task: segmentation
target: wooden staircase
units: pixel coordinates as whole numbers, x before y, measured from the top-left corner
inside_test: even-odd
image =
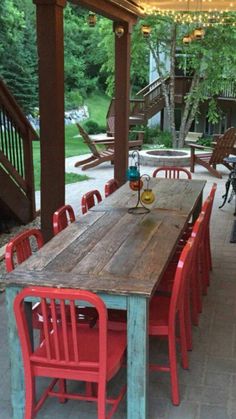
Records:
[[[22,111],[2,80],[0,78],[0,186],[0,216],[1,220],[14,220],[20,223],[25,224],[31,221],[35,218],[35,196],[34,185],[33,164],[32,141],[40,139],[37,134],[30,124]]]
[[[160,78],[158,78],[137,93],[136,99],[130,99],[130,113],[129,122],[130,126],[147,124],[149,118],[151,118],[159,112],[165,107],[165,100],[162,91]],[[191,77],[185,76],[179,76],[175,75],[175,102],[179,104],[184,103],[184,98],[190,89],[192,80]],[[226,81],[224,88],[218,97],[218,100],[236,100],[236,83]],[[115,104],[115,99],[112,99],[107,114],[107,131],[114,135]],[[168,88],[170,78],[166,76],[165,82]]]

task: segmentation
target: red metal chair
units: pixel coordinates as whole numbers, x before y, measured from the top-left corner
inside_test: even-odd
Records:
[[[174,279],[171,296],[164,295],[154,296],[150,302],[149,315],[149,336],[164,336],[168,338],[169,358],[169,366],[150,364],[150,371],[165,371],[170,372],[171,381],[172,403],[178,406],[180,402],[179,387],[177,369],[176,342],[176,333],[177,321],[179,324],[180,342],[182,365],[184,369],[188,369],[187,341],[186,330],[186,294],[188,293],[187,289],[189,285],[189,274],[191,271],[195,241],[192,237],[186,244],[181,254],[177,267]]]
[[[207,224],[205,235],[207,251],[207,262],[209,270],[212,270],[212,259],[211,255],[210,238],[210,222],[212,210],[213,205],[216,191],[217,187],[217,185],[218,184],[214,183],[211,189],[209,196],[211,200],[211,204],[209,210]],[[204,211],[204,205],[203,203],[202,211]]]
[[[64,205],[54,212],[53,217],[53,232],[55,236],[57,234],[64,229],[71,223],[75,221],[75,216],[73,208],[69,205]]]
[[[164,177],[167,178],[179,179],[180,178],[180,174],[182,174],[182,173],[186,175],[188,179],[192,179],[192,176],[190,172],[186,169],[181,167],[169,166],[163,166],[154,170],[152,177],[156,177],[158,173],[163,172],[164,172]]]
[[[102,201],[102,198],[100,192],[97,190],[92,190],[83,195],[81,202],[82,212],[82,214],[84,214],[88,212],[88,210],[94,206],[95,206],[95,200],[98,203]]]
[[[107,311],[104,303],[100,297],[88,291],[39,287],[31,287],[21,291],[16,297],[14,303],[14,309],[18,332],[22,350],[25,380],[25,419],[33,419],[48,396],[55,396],[62,402],[71,399],[94,401],[98,404],[98,419],[108,419],[112,417],[125,393],[126,387],[122,388],[117,398],[106,399],[106,385],[116,374],[122,366],[124,354],[126,349],[126,332],[107,331]],[[25,306],[24,302],[29,297],[39,299],[42,309],[44,332],[44,340],[35,349],[31,348],[29,327],[26,319]],[[79,323],[75,313],[78,302],[83,305],[90,304],[98,313],[98,327],[94,328],[85,327]],[[65,380],[76,380],[97,385],[97,395],[68,393]],[[37,403],[35,400],[35,377],[48,377],[53,379]],[[111,404],[111,409],[106,414],[106,403]],[[68,307],[70,316],[66,315],[66,307]],[[57,392],[54,387],[59,384]]]
[[[105,185],[105,197],[107,197],[118,189],[118,184],[116,180],[114,179],[110,179],[112,180],[107,181]]]
[[[18,235],[9,242],[6,247],[5,254],[6,269],[8,273],[13,270],[17,265],[22,263],[32,255],[32,246],[36,246],[38,250],[44,245],[43,238],[41,231],[37,229],[31,229],[23,232]],[[92,327],[96,324],[97,318],[96,314],[92,308],[86,307],[88,308],[83,308],[77,309],[77,314],[78,318],[81,323],[89,324],[90,327]],[[33,327],[40,330],[40,342],[43,337],[42,310],[40,304],[33,304]]]
[[[30,257],[32,254],[32,245],[36,246],[37,249],[39,249],[43,246],[44,242],[42,234],[39,229],[28,229],[18,235],[12,239],[10,241],[6,246],[5,255],[6,270],[9,272],[15,268],[17,264],[20,264]]]

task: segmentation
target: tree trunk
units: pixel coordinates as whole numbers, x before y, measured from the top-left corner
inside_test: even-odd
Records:
[[[167,79],[162,70],[160,57],[157,49],[158,47],[158,41],[154,46],[149,38],[146,38],[151,52],[153,56],[158,74],[161,82],[162,92],[164,96],[165,100],[165,105],[167,112],[168,120],[172,138],[172,143],[173,147],[177,146],[176,130],[175,125],[175,61],[176,39],[176,24],[172,24],[171,33],[170,43],[171,47],[170,52],[170,76],[167,84]]]
[[[199,74],[195,73],[193,77],[190,89],[188,93],[187,98],[185,104],[183,115],[181,120],[181,124],[179,134],[179,146],[180,148],[184,146],[184,141],[188,133],[192,123],[196,115],[199,103],[199,100],[195,95],[194,100],[192,95],[195,89],[197,88],[199,84],[200,78]]]

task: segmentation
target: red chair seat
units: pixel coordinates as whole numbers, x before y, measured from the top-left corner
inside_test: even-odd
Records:
[[[126,346],[126,333],[114,331],[109,331],[109,338],[107,344],[107,380],[110,380],[122,366],[123,356]],[[85,362],[94,363],[99,361],[99,330],[95,328],[86,329],[79,325],[78,330],[78,345],[80,357],[80,362]],[[47,365],[52,370],[50,376],[55,376],[55,371],[50,363],[47,362],[46,347],[45,339],[34,351],[30,358],[34,364],[34,368],[39,368],[43,363],[45,368]],[[70,361],[63,366],[63,361],[60,366],[65,369],[73,367],[78,374],[79,370],[83,376],[84,371],[98,372],[98,368],[83,366],[79,367],[76,362]],[[67,338],[69,350],[69,357],[71,361],[74,355],[73,346],[72,330],[70,328],[67,332]],[[60,327],[58,331],[59,341],[59,348],[62,359],[65,357],[63,334]],[[51,357],[56,359],[55,347],[53,345],[54,335],[53,331],[50,336],[52,351]],[[81,376],[81,380],[85,379]]]

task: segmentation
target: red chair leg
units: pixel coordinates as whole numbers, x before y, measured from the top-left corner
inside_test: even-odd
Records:
[[[187,343],[186,328],[185,323],[184,312],[181,310],[179,314],[180,330],[180,336],[181,352],[182,366],[184,369],[188,369],[189,367],[187,349]]]
[[[60,393],[64,393],[65,395],[66,391],[66,380],[62,379],[60,379],[58,383],[59,387],[59,391]],[[59,397],[59,399],[60,403],[64,403],[68,400],[64,397],[63,396]]]
[[[169,353],[170,371],[171,383],[172,403],[175,405],[179,405],[180,403],[179,386],[178,382],[177,369],[176,348],[175,334],[169,334],[169,340],[168,338],[169,346]]]
[[[35,381],[34,377],[31,376],[31,374],[26,374],[28,375],[25,380],[25,414],[24,419],[33,419],[35,416]]]

